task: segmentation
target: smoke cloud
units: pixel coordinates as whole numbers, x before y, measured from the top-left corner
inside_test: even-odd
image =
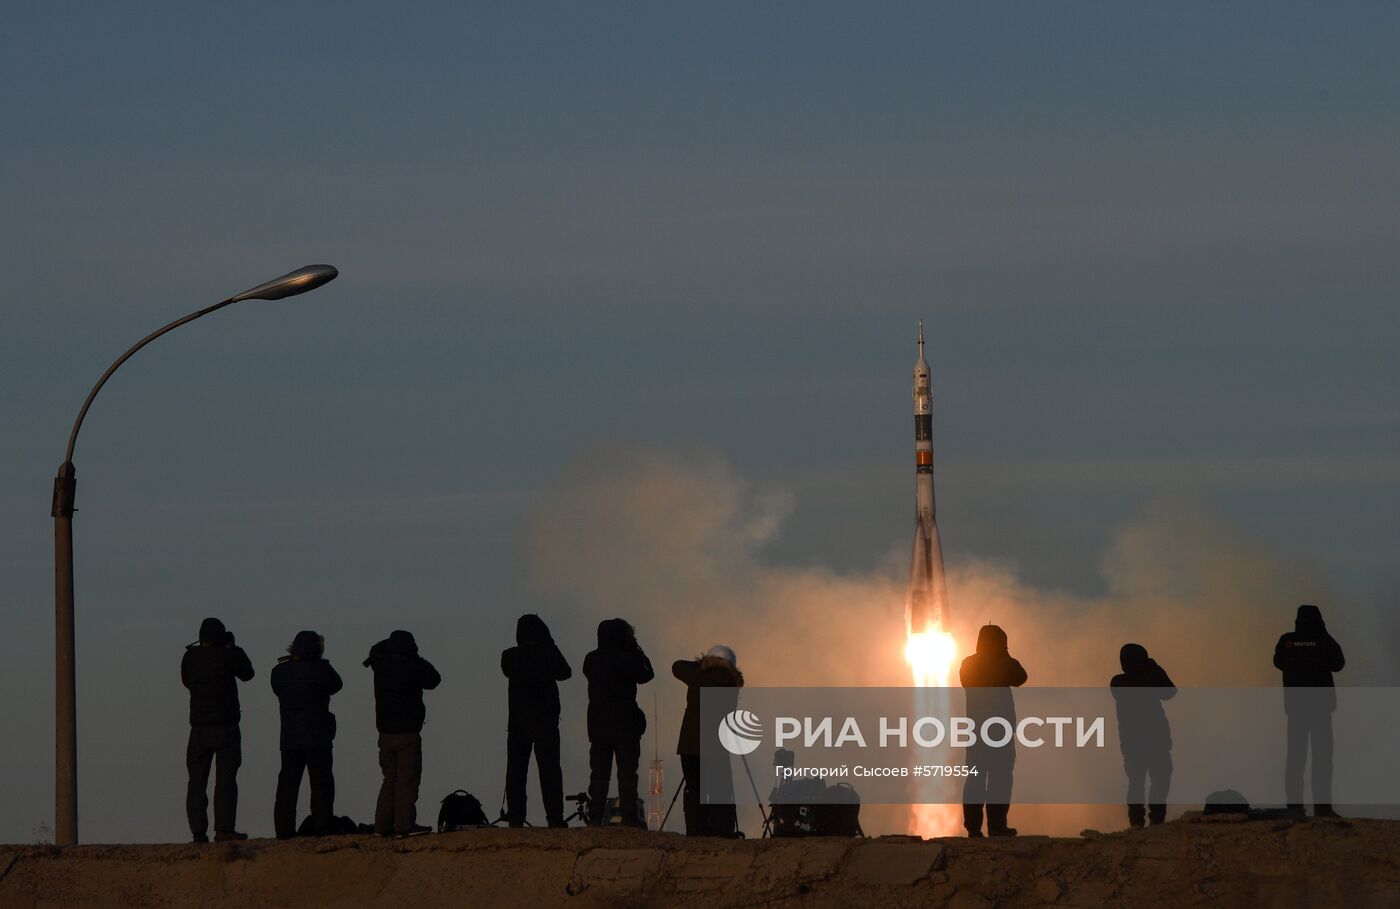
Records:
[[[529,580],[539,593],[574,608],[577,628],[617,614],[633,621],[665,687],[670,660],[696,655],[717,642],[734,647],[749,686],[897,686],[911,684],[904,649],[903,609],[909,557],[903,543],[893,544],[887,556],[865,573],[840,573],[820,567],[775,565],[763,560],[763,547],[779,533],[792,503],[782,492],[753,488],[719,455],[611,445],[590,450],[570,466],[527,524],[525,555]],[[1035,686],[1102,686],[1118,671],[1118,649],[1128,640],[1143,644],[1181,686],[1278,684],[1270,659],[1277,636],[1289,628],[1298,602],[1331,602],[1321,572],[1249,535],[1201,505],[1164,497],[1151,503],[1117,534],[1101,562],[1105,593],[1093,597],[1033,588],[1004,563],[953,554],[948,563],[952,622],[960,657],[970,652],[983,622],[1001,625]],[[1077,812],[1048,807],[1025,809],[1040,831],[1075,833],[1088,820],[1121,824],[1121,809]],[[901,829],[898,812],[880,811],[891,830]]]
[[[611,446],[593,449],[575,461],[527,524],[526,563],[530,580],[540,593],[573,604],[587,621],[620,615],[632,620],[658,664],[725,642],[736,649],[750,685],[908,685],[902,622],[908,557],[901,542],[868,573],[838,573],[821,567],[772,565],[763,560],[763,546],[778,534],[792,503],[786,494],[753,488],[719,455]],[[969,653],[981,623],[1000,624],[1035,685],[1104,685],[1118,669],[1117,652],[1126,641],[1142,642],[1182,686],[1277,684],[1270,657],[1278,634],[1291,627],[1293,607],[1302,602],[1329,602],[1328,587],[1318,570],[1244,533],[1199,504],[1159,498],[1119,532],[1101,561],[1106,593],[1092,597],[1034,589],[1004,563],[954,555],[948,559],[953,630],[961,654]]]
[[[718,456],[611,447],[591,450],[572,465],[553,492],[541,498],[550,506],[531,517],[526,544],[527,570],[539,592],[571,602],[593,621],[617,615],[630,619],[661,674],[672,659],[695,656],[717,642],[734,647],[749,685],[904,685],[910,680],[902,658],[904,581],[891,571],[848,576],[820,568],[774,566],[761,560],[762,546],[776,535],[791,506],[787,495],[751,488]]]

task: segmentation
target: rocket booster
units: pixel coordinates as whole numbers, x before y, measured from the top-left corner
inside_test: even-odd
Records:
[[[931,427],[932,396],[929,369],[924,353],[925,342],[922,322],[919,323],[919,357],[914,369],[913,398],[915,423],[916,521],[906,612],[907,631],[914,634],[932,631],[946,631],[949,617],[947,592],[940,538],[935,516]]]

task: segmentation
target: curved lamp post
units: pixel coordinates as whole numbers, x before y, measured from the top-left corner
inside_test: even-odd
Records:
[[[230,304],[249,299],[277,300],[303,293],[324,285],[338,275],[337,269],[328,265],[310,265],[254,287],[170,323],[143,338],[121,355],[102,375],[88,394],[71,430],[64,460],[54,481],[51,515],[54,519],[55,549],[56,655],[55,840],[58,845],[72,845],[78,842],[77,811],[76,707],[72,524],[76,485],[73,451],[81,425],[96,395],[115,371],[142,347],[169,331]]]

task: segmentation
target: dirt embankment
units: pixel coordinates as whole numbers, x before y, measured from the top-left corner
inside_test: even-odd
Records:
[[[481,830],[403,840],[345,837],[279,843],[267,840],[205,846],[0,847],[0,907],[97,906],[203,907],[436,906],[484,905],[504,907],[733,906],[1026,906],[1101,907],[1258,906],[1392,907],[1400,903],[1400,821],[1246,821],[1188,818],[1159,828],[1076,839],[1033,837],[992,841],[910,839],[718,841],[622,830]]]

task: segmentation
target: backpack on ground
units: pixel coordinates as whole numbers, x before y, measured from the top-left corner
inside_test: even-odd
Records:
[[[1203,814],[1208,815],[1235,813],[1247,814],[1250,810],[1250,806],[1244,795],[1233,789],[1226,789],[1210,793],[1205,800]]]
[[[821,801],[817,808],[818,834],[824,836],[856,837],[864,835],[859,822],[860,800],[858,793],[849,783],[839,782],[826,788]]]
[[[352,835],[362,832],[360,826],[347,816],[332,816],[331,825],[327,835]],[[297,829],[296,835],[304,837],[316,835],[312,816],[307,816]]]
[[[464,790],[456,790],[442,800],[437,823],[438,833],[475,827],[490,826],[479,800]]]

